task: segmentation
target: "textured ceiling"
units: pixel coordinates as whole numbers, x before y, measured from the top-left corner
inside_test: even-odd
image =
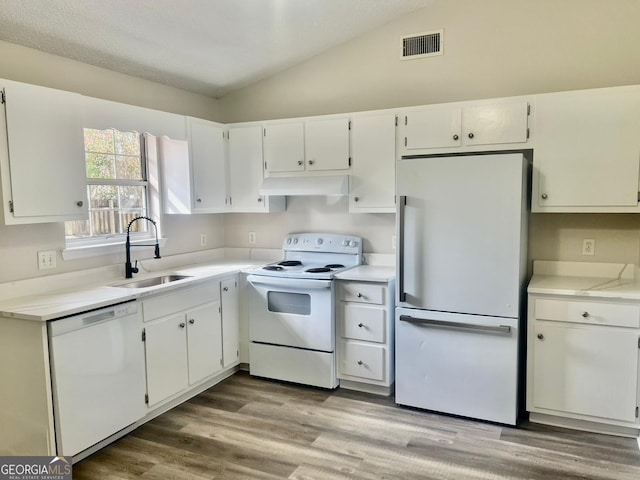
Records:
[[[389,21],[430,4],[434,0],[0,0],[0,39],[105,68],[215,97],[281,71]]]

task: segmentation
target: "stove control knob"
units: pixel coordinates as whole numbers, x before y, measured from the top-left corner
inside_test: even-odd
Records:
[[[291,244],[292,240],[290,237],[288,238],[287,238],[286,242],[287,244]]]
[[[349,246],[354,247],[358,246],[357,245],[357,242],[353,240],[352,239],[349,243]]]
[[[316,241],[317,246],[318,245],[322,245],[323,244],[323,240],[322,238],[318,238]]]
[[[293,242],[294,245],[298,243],[298,238],[295,238],[294,237]]]
[[[342,244],[342,246],[349,246],[349,240],[346,239],[341,242]]]

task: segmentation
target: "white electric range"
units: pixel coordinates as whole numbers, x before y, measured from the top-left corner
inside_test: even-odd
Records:
[[[283,242],[283,261],[249,270],[247,280],[251,284],[249,309],[250,373],[257,376],[328,388],[337,388],[335,349],[335,298],[334,275],[345,270],[362,264],[362,239],[356,236],[310,233],[301,233],[288,235]]]

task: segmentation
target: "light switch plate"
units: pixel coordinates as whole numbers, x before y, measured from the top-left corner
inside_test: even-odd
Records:
[[[50,250],[48,251],[38,251],[38,270],[51,269],[56,268],[56,250]]]

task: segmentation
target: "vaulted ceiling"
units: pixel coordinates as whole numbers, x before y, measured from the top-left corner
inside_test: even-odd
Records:
[[[430,4],[433,0],[17,0],[0,0],[0,39],[9,42],[217,98],[231,91],[277,73],[374,28]]]

